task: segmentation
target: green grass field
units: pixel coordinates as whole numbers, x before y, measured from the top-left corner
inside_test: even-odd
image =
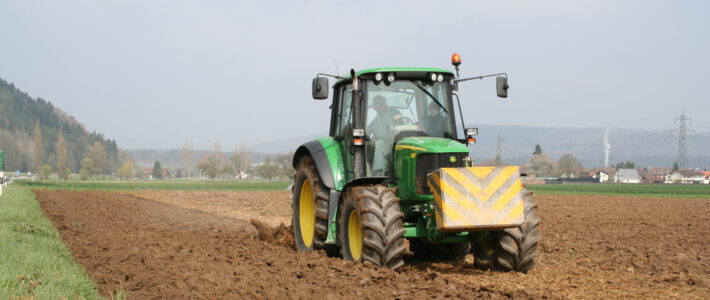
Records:
[[[133,181],[127,182],[109,181],[97,182],[75,181],[39,181],[19,180],[4,188],[0,201],[0,299],[101,299],[96,286],[87,276],[82,268],[73,262],[71,254],[63,243],[58,232],[43,214],[31,189],[74,190],[98,190],[115,191],[138,190],[239,191],[285,191],[291,182],[277,181],[213,182],[199,181]],[[123,290],[117,286],[115,299],[123,299]]]
[[[710,198],[710,185],[703,185],[699,184],[691,185],[669,184],[543,184],[541,185],[527,185],[528,189],[540,194],[562,194],[585,195],[616,195],[639,196],[675,198]]]
[[[37,189],[70,190],[98,190],[115,191],[138,190],[175,190],[198,191],[285,191],[291,183],[290,181],[162,181],[158,180],[144,181],[36,181],[22,180],[15,183]]]
[[[75,264],[69,251],[62,241],[58,232],[43,214],[30,187],[21,185],[12,184],[3,189],[3,194],[0,198],[0,299],[101,299],[96,286],[88,277],[80,266]]]

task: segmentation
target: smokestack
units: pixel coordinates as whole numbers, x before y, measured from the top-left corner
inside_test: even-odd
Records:
[[[605,152],[604,165],[606,167],[608,167],[609,155],[609,153],[612,147],[611,146],[609,142],[609,136],[610,128],[607,128],[604,133],[603,138],[604,154]]]

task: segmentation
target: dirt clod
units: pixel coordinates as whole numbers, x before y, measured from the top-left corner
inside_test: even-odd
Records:
[[[259,238],[264,241],[271,242],[271,243],[286,246],[295,249],[295,242],[293,238],[292,227],[290,226],[287,227],[282,223],[276,228],[270,226],[261,221],[255,219],[251,219],[250,222],[256,229],[258,233]]]

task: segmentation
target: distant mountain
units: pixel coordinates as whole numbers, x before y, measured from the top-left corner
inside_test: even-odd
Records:
[[[554,160],[568,153],[578,158],[585,167],[599,167],[604,166],[605,155],[604,148],[604,136],[608,129],[600,128],[565,128],[518,126],[479,125],[468,125],[479,128],[478,144],[470,147],[472,155],[477,162],[495,158],[499,135],[501,139],[502,157],[503,161],[510,164],[524,164],[529,161],[536,145],[540,144],[544,153],[549,154]],[[609,166],[619,162],[630,160],[641,166],[672,166],[678,155],[678,138],[670,136],[670,130],[653,130],[612,128],[608,130],[609,158]],[[689,136],[687,148],[688,167],[710,168],[710,132],[698,132],[697,136]],[[301,144],[321,136],[327,136],[327,133],[309,135],[296,138],[282,139],[251,145],[251,151],[266,153],[285,153],[293,151]]]
[[[468,125],[479,128],[478,144],[470,147],[472,157],[479,163],[496,157],[498,135],[501,137],[502,158],[505,163],[522,165],[529,162],[536,144],[540,144],[543,152],[556,159],[565,154],[572,154],[587,167],[604,167],[604,136],[608,129],[598,128],[565,128],[518,126],[478,125]],[[671,131],[634,129],[620,129],[614,128],[608,130],[609,156],[609,166],[624,161],[632,161],[640,166],[660,166],[671,167],[677,158],[678,138],[669,136]],[[327,131],[321,133],[281,139],[250,145],[249,150],[254,153],[253,162],[259,163],[265,155],[289,153],[295,151],[302,143],[327,135]],[[160,161],[163,166],[173,168],[180,164],[179,149],[156,150],[150,149],[129,150],[130,154],[137,166],[152,166],[154,161]],[[688,137],[688,166],[710,169],[710,132],[700,132],[695,136]],[[205,150],[194,150],[193,155],[193,164],[197,164],[198,160],[210,152]],[[227,156],[232,154],[227,152]]]
[[[536,144],[540,144],[544,152],[556,159],[567,153],[574,155],[587,167],[604,166],[605,154],[605,132],[608,138],[609,153],[608,164],[612,165],[622,161],[630,160],[641,166],[672,166],[677,159],[678,149],[678,137],[672,137],[669,130],[663,130],[584,128],[578,129],[543,127],[509,126],[500,126],[480,125],[479,144],[472,150],[480,158],[491,158],[496,156],[497,138],[499,134],[503,140],[503,160],[512,163],[521,164],[529,161]],[[706,168],[710,167],[710,154],[707,150],[710,145],[710,132],[705,132],[688,138],[687,156],[688,166]]]
[[[41,128],[43,154],[42,163],[49,164],[56,168],[56,145],[58,133],[60,128],[67,144],[68,160],[68,167],[73,171],[77,173],[81,159],[85,157],[90,145],[97,141],[103,144],[108,156],[109,167],[114,168],[118,161],[118,147],[115,141],[105,138],[101,133],[89,132],[73,117],[54,106],[48,101],[41,98],[33,98],[7,81],[0,79],[0,150],[5,150],[5,169],[11,171],[17,170],[28,171],[32,163],[33,135],[35,124],[38,120]]]

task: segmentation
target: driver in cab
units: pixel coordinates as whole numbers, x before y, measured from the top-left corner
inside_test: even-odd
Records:
[[[377,95],[372,100],[372,107],[377,114],[367,127],[367,132],[374,142],[374,153],[372,167],[372,176],[381,176],[386,175],[387,165],[387,155],[390,151],[393,145],[394,133],[393,126],[400,124],[403,119],[402,114],[396,109],[388,106],[384,97]]]

